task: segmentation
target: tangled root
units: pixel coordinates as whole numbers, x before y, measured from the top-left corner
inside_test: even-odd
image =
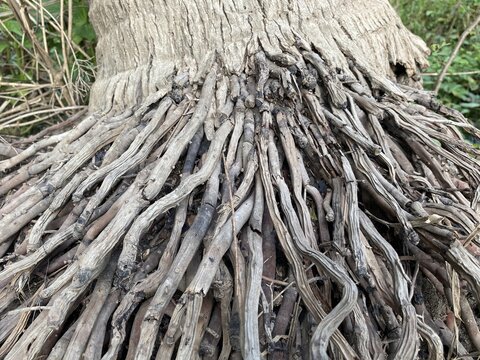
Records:
[[[437,103],[428,93],[378,79],[351,61],[351,74],[337,73],[313,50],[305,46],[298,48],[300,56],[268,57],[262,51],[249,58],[246,73],[226,76],[216,65],[199,86],[179,72],[168,95],[154,94],[141,105],[118,114],[89,114],[64,133],[53,129],[25,149],[25,144],[12,144],[25,150],[1,162],[0,209],[0,356],[7,359],[110,359],[191,358],[216,359],[303,358],[322,359],[443,358],[448,354],[466,357],[480,349],[477,308],[480,300],[480,152],[466,143],[458,129],[478,137],[480,133],[459,114]]]

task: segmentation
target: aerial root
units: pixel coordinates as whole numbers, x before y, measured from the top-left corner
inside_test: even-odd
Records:
[[[442,358],[448,354],[465,357],[480,349],[477,309],[480,299],[480,174],[479,151],[464,142],[460,129],[478,139],[479,132],[459,114],[436,103],[428,94],[378,77],[351,61],[351,72],[339,74],[322,60],[321,54],[305,46],[287,57],[295,63],[277,63],[280,58],[260,52],[248,58],[244,73],[226,76],[216,64],[201,84],[185,82],[184,75],[173,79],[174,94],[154,94],[136,108],[75,118],[73,129],[54,127],[41,136],[14,145],[24,150],[0,162],[4,175],[0,182],[0,357],[8,359],[33,359],[44,356],[50,359],[146,359],[193,358],[197,354],[205,359],[260,358],[285,359],[290,356],[315,359]]]

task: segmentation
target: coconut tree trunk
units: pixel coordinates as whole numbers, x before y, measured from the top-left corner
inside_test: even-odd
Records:
[[[419,70],[427,64],[425,43],[407,31],[387,1],[248,0],[238,1],[136,1],[90,0],[90,16],[98,35],[98,77],[91,90],[90,113],[62,134],[54,128],[18,154],[0,162],[4,175],[0,181],[0,356],[9,359],[171,359],[292,359],[441,359],[480,351],[480,336],[475,309],[480,299],[480,171],[479,152],[463,141],[461,130],[478,137],[480,133],[460,114],[445,107],[421,89]]]

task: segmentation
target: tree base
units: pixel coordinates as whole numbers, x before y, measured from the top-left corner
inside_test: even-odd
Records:
[[[2,269],[0,273],[0,355],[8,359],[58,358],[127,359],[212,358],[284,359],[294,357],[305,359],[442,358],[449,353],[461,357],[480,350],[480,336],[475,316],[480,294],[480,215],[480,152],[464,143],[458,127],[478,137],[480,133],[459,114],[440,105],[426,93],[377,78],[350,59],[352,78],[331,68],[307,45],[298,44],[299,56],[266,57],[262,51],[251,57],[244,75],[225,76],[215,66],[201,85],[189,83],[187,75],[178,73],[168,96],[151,95],[142,105],[121,114],[90,114],[72,129],[40,139],[18,154],[0,163],[0,170],[9,172],[0,182],[2,196],[0,250]],[[443,309],[435,313],[429,303],[434,298],[442,299]]]

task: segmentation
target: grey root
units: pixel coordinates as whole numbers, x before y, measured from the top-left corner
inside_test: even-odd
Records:
[[[98,35],[99,76],[92,89],[89,113],[11,145],[0,165],[0,357],[7,359],[313,359],[443,359],[450,356],[471,359],[480,351],[479,313],[480,299],[480,151],[464,142],[462,132],[479,139],[480,133],[462,115],[439,104],[419,83],[419,68],[425,66],[426,45],[406,30],[386,0],[303,1],[261,0],[226,1],[196,0],[133,1],[90,0],[90,15]]]

